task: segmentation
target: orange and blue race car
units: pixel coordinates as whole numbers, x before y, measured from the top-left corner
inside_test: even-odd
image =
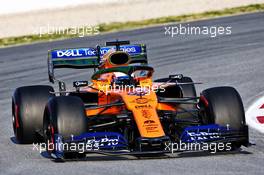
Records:
[[[170,75],[164,79],[151,80],[154,70],[148,63],[146,46],[142,44],[132,44],[128,41],[120,41],[108,42],[103,46],[50,50],[48,54],[48,75],[51,83],[58,83],[59,91],[54,91],[53,87],[45,85],[26,86],[17,88],[12,97],[13,128],[17,141],[22,144],[44,142],[48,153],[56,159],[79,158],[84,157],[91,153],[114,154],[129,154],[136,155],[172,153],[183,151],[192,151],[198,147],[200,152],[205,148],[214,149],[218,151],[228,151],[249,145],[248,136],[248,128],[245,122],[245,117],[243,105],[240,95],[233,87],[226,86],[210,88],[201,92],[200,96],[196,96],[195,84],[190,77],[179,74]],[[90,81],[85,80],[73,81],[73,90],[68,90],[64,81],[55,78],[55,71],[59,68],[86,69],[93,68],[94,72]],[[184,144],[184,149],[180,146]]]

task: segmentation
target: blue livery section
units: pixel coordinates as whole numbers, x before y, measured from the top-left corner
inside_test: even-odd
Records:
[[[90,152],[104,150],[117,150],[126,149],[128,146],[127,140],[119,133],[115,132],[94,132],[92,133],[84,133],[80,135],[76,136],[72,136],[72,138],[68,140],[65,140],[61,135],[57,134],[55,134],[54,157],[58,158],[62,158],[65,152],[80,152],[78,153]]]
[[[63,158],[64,154],[68,152],[76,152],[83,153],[94,152],[101,153],[109,151],[113,153],[130,153],[133,154],[133,151],[129,152],[129,144],[122,134],[115,132],[89,132],[76,136],[72,136],[70,139],[66,140],[59,134],[55,134],[55,143],[54,147],[55,149],[52,154],[53,158]],[[239,131],[234,130],[229,128],[229,126],[223,126],[215,124],[210,124],[212,125],[192,126],[186,127],[180,136],[180,142],[187,143],[199,143],[228,142],[243,140],[249,136],[245,135]],[[167,147],[161,151],[166,151]],[[155,138],[159,140],[161,138]],[[171,146],[170,142],[168,145]]]
[[[71,49],[55,50],[51,51],[51,58],[54,60],[58,59],[62,59],[69,58],[67,59],[82,58],[87,58],[96,57],[96,50],[93,48],[79,48],[77,49]]]
[[[125,138],[120,133],[112,132],[96,132],[92,133],[85,133],[78,136],[74,136],[71,140],[68,141],[70,142],[74,141],[75,142],[80,142],[85,141],[88,145],[89,143],[91,147],[95,149],[115,149],[124,148],[128,146],[128,144]]]
[[[210,142],[219,140],[224,138],[223,135],[224,135],[231,132],[232,130],[229,129],[229,128],[214,124],[210,125],[194,126],[184,128],[184,131],[181,136],[181,141],[184,142],[188,143],[197,142]]]
[[[52,50],[51,53],[51,58],[54,60],[61,59],[65,59],[84,58],[97,58],[97,53],[95,48],[73,48],[75,49],[70,49]],[[138,56],[143,56],[145,52],[143,45],[123,45],[125,46],[120,46],[120,50],[123,51],[127,52],[131,57]],[[109,47],[101,47],[100,52],[100,56],[102,56],[108,52],[110,50],[115,50],[115,47],[113,46]]]

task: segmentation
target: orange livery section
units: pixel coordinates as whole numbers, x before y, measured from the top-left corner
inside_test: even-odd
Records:
[[[128,109],[132,111],[134,118],[135,121],[137,125],[139,132],[142,138],[143,137],[149,138],[160,137],[165,136],[162,126],[157,113],[156,108],[158,103],[157,102],[156,94],[152,92],[151,91],[149,95],[142,96],[138,96],[127,94],[123,94],[122,96],[125,103]]]

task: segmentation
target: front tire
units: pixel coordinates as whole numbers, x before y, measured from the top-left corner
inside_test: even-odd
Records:
[[[181,89],[183,99],[184,97],[189,98],[193,98],[197,97],[196,93],[196,89],[194,84],[193,83],[192,85],[193,81],[190,77],[183,77],[182,79],[177,82],[182,83],[189,83],[191,84],[187,84],[179,85]],[[191,120],[193,120],[195,115],[196,116],[197,116],[196,107],[197,100],[195,98],[194,100],[190,100],[189,102],[193,102],[195,104],[180,104],[179,109],[179,111],[187,112],[185,113],[180,114],[179,113],[178,118],[182,119]]]
[[[48,147],[48,145],[55,144],[54,142],[55,140],[54,135],[57,134],[61,135],[64,139],[70,139],[72,135],[77,136],[83,133],[87,132],[87,122],[86,118],[84,105],[81,99],[77,97],[66,96],[62,96],[60,97],[56,97],[51,99],[48,103],[45,110],[43,125],[44,131],[44,136],[47,147],[47,151],[51,154],[54,150],[53,148]],[[67,155],[73,155],[73,153],[71,153]],[[65,153],[65,158],[67,158],[66,155]]]
[[[238,92],[232,87],[214,87],[216,88],[205,89],[201,94],[201,99],[202,99],[199,103],[202,112],[201,115],[202,122],[205,124],[218,124],[222,126],[227,126],[234,130],[243,132],[246,137],[248,134],[248,129],[246,125],[245,118],[245,114],[243,104],[240,96]],[[243,141],[237,142],[233,142],[232,145],[237,148],[241,147],[240,146],[248,143],[248,138]]]

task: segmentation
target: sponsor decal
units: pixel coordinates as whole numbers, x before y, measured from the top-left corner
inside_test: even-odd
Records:
[[[144,104],[150,101],[148,100],[150,99],[144,98],[138,98],[134,101],[136,101],[136,103],[140,104]]]
[[[92,48],[78,48],[74,49],[56,50],[55,50],[51,52],[52,58],[69,58],[86,57],[93,57],[97,56],[97,52],[96,49]],[[120,50],[123,51],[124,51],[131,55],[139,54],[142,52],[141,47],[142,46],[135,45],[131,45],[129,46],[120,46]],[[115,47],[101,47],[100,54],[100,56],[102,56],[111,50],[115,50]]]
[[[78,49],[72,49],[62,50],[58,50],[52,51],[52,53],[51,54],[53,59],[60,58],[70,58],[87,57],[92,57],[96,56],[96,50],[92,48],[80,48]]]
[[[207,132],[198,132],[200,133],[194,132],[188,132],[189,133],[187,133],[189,137],[190,135],[190,139],[194,141],[204,141],[212,139],[216,139],[220,138],[219,134],[214,132],[211,133]]]
[[[156,122],[153,120],[147,120],[145,122],[144,120],[144,125],[147,124],[145,125],[149,124],[152,124]]]
[[[158,132],[157,127],[158,126],[150,126],[146,127],[147,132]]]
[[[175,75],[169,75],[169,78],[172,79],[179,79],[179,80],[183,78],[183,75],[181,74],[177,74]]]
[[[130,103],[144,104],[148,103],[149,102],[153,102],[154,100],[153,99],[149,99],[141,97],[139,98],[138,98],[134,100],[130,101]]]
[[[120,50],[126,52],[130,53],[134,53],[137,52],[137,51],[135,47],[128,47],[122,48],[121,46]]]
[[[135,108],[138,109],[142,109],[146,108],[149,109],[153,109],[153,107],[149,104],[146,104],[142,105],[135,105]]]
[[[158,124],[153,120],[146,120],[145,122],[144,120],[144,125],[143,126],[146,130],[148,132],[158,132],[157,127],[158,129]]]
[[[63,51],[57,51],[57,57],[62,57],[66,56],[67,57],[72,57],[70,56],[75,57],[82,56],[82,55],[79,50],[67,50]]]
[[[143,109],[142,111],[141,109],[142,116],[147,119],[150,119],[151,117],[151,112],[149,110]]]
[[[73,86],[76,87],[88,86],[88,81],[75,81],[74,83],[73,81]]]
[[[119,141],[118,139],[104,138],[99,138],[101,139],[97,139],[87,140],[87,144],[92,145],[96,147],[112,146],[114,146],[118,145]]]

